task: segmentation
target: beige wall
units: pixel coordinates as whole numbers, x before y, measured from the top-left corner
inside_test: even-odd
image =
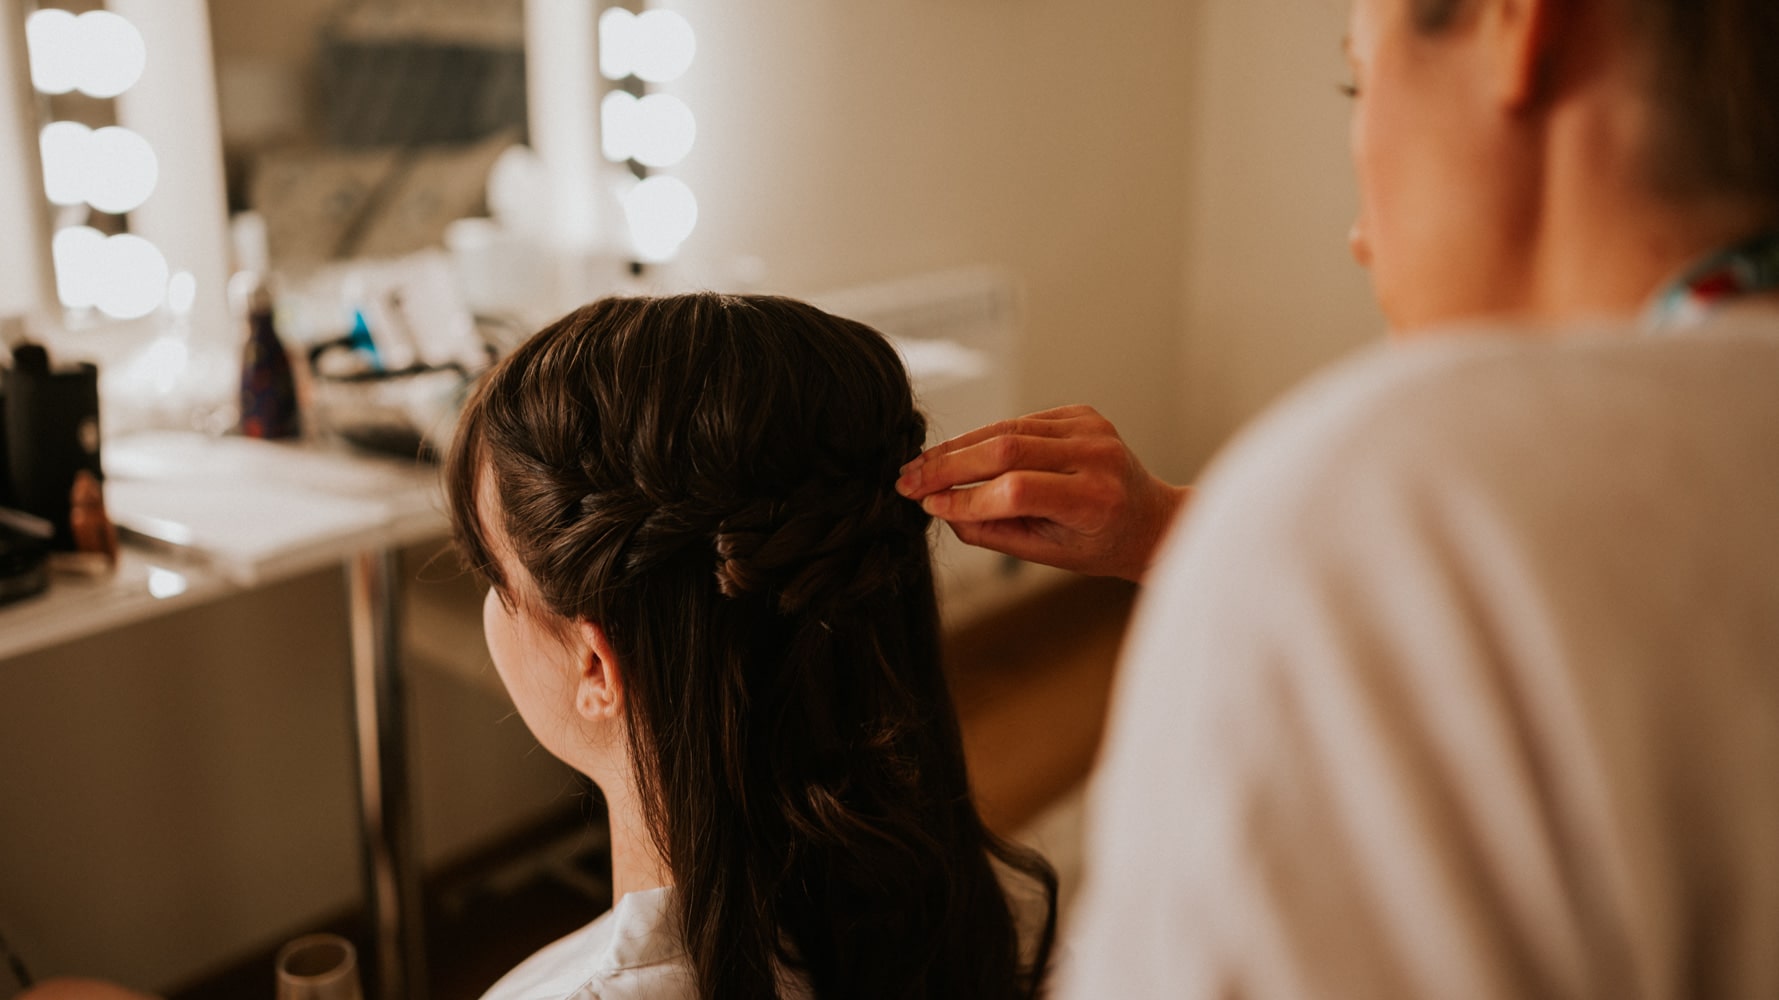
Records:
[[[1157,466],[1177,471],[1177,340],[1190,96],[1193,4],[1177,0],[893,0],[874,4],[817,0],[679,0],[701,37],[698,60],[688,77],[672,86],[699,115],[699,144],[679,172],[701,197],[700,223],[686,254],[754,254],[765,261],[769,288],[804,294],[960,264],[995,264],[1016,273],[1028,296],[1021,400],[1028,409],[1083,401],[1101,407]]]
[[[1192,120],[1187,238],[1183,260],[1181,354],[1176,383],[1183,394],[1178,437],[1184,460],[1194,468],[1210,457],[1235,429],[1304,376],[1376,336],[1383,329],[1363,272],[1349,258],[1345,240],[1357,206],[1347,151],[1348,104],[1336,87],[1350,78],[1340,51],[1347,5],[1339,0],[1204,0],[1194,52],[1196,98]]]
[[[0,664],[0,929],[37,975],[78,973],[111,977],[142,989],[166,989],[256,949],[269,947],[354,903],[360,883],[342,573],[314,574]],[[432,635],[408,646],[423,856],[432,863],[468,851],[579,794],[567,771],[536,746],[498,688],[479,642],[479,593],[438,567],[420,573],[432,546],[407,560],[416,573],[409,592]],[[438,635],[441,618],[468,624]],[[457,647],[447,664],[436,654]]]

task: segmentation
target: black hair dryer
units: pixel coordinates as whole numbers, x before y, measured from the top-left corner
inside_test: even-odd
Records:
[[[4,395],[4,484],[0,484],[0,497],[8,497],[9,505],[49,521],[54,527],[53,548],[69,552],[76,548],[70,522],[72,492],[77,475],[84,470],[101,479],[98,368],[88,363],[52,366],[43,347],[27,343],[14,348],[12,369],[7,374]]]

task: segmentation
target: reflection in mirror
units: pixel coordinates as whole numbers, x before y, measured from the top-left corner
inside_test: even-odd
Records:
[[[513,0],[209,0],[231,210],[253,210],[264,217],[272,267],[283,273],[304,273],[328,261],[356,257],[392,257],[441,244],[449,222],[482,213],[488,178],[502,150],[525,139],[526,116],[523,3]]]
[[[60,305],[77,313],[93,310],[110,319],[138,319],[162,305],[169,274],[163,249],[130,231],[128,216],[151,197],[159,181],[159,160],[151,143],[141,133],[119,124],[117,99],[140,81],[148,58],[143,35],[131,21],[104,8],[100,0],[72,0],[63,4],[36,8],[24,19],[30,77],[37,98],[43,191],[51,207],[51,255]]]

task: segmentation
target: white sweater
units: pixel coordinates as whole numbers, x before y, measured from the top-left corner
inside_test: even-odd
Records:
[[[1554,341],[1457,334],[1369,352],[1299,391],[1234,444],[1208,477],[1155,572],[1132,629],[1090,807],[1089,876],[1074,934],[1063,950],[1063,996],[1217,998],[1765,998],[1779,998],[1779,314],[1751,313],[1673,336],[1581,335]]]

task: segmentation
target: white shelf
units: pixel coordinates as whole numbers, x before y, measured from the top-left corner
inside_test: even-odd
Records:
[[[174,433],[136,435],[105,444],[106,500],[110,515],[129,536],[155,541],[126,543],[116,573],[98,580],[57,574],[47,593],[0,608],[0,660],[152,617],[225,594],[339,564],[362,550],[396,547],[442,535],[447,528],[436,469],[410,462],[302,445]]]
[[[233,589],[213,573],[199,567],[125,547],[115,573],[98,579],[56,573],[47,592],[0,608],[0,661],[164,614],[217,597]]]

